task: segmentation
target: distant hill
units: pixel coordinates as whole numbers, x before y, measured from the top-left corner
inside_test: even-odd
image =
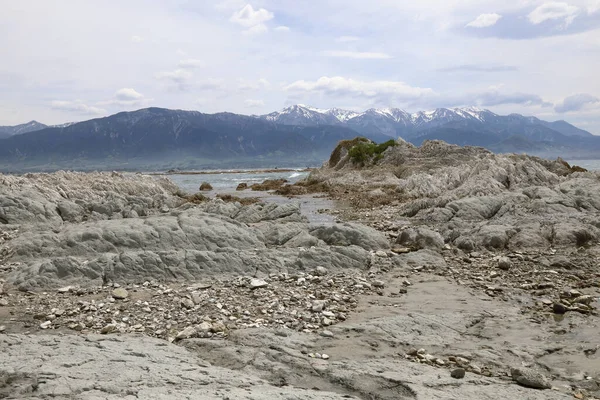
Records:
[[[305,163],[318,164],[329,156],[331,149],[341,140],[355,137],[357,133],[346,127],[326,125],[320,126],[288,126],[247,116],[225,113],[211,115],[193,111],[187,111],[149,108],[133,112],[123,112],[108,117],[90,120],[61,127],[52,127],[13,136],[0,140],[0,168],[7,170],[72,168],[83,169],[129,168],[157,169],[174,166],[194,168],[215,166],[225,163],[229,165],[249,165],[259,162],[263,163],[304,165]],[[376,141],[386,140],[385,136],[375,134],[367,136]]]
[[[549,122],[516,114],[501,116],[490,111],[474,108],[441,109],[411,113],[398,109],[370,109],[362,113],[334,108],[327,110],[296,104],[281,111],[261,116],[248,116],[229,113],[205,114],[200,112],[151,108],[130,112],[123,112],[110,116],[77,123],[49,126],[34,121],[16,127],[0,127],[0,171],[15,171],[70,169],[86,170],[95,169],[111,169],[152,170],[172,168],[194,169],[209,168],[318,165],[327,158],[339,140],[348,139],[361,135],[380,143],[398,136],[418,145],[427,140],[443,140],[452,144],[481,146],[497,152],[526,153],[550,157],[579,158],[600,158],[600,138],[563,121]]]
[[[40,123],[36,121],[31,121],[27,123],[14,126],[0,126],[0,139],[19,134],[36,131],[49,127],[47,125]]]
[[[259,118],[280,123],[308,126],[321,126],[325,124],[348,127],[363,135],[377,134],[403,138],[415,144],[419,145],[426,140],[443,140],[452,144],[481,146],[497,152],[524,152],[537,155],[551,157],[562,156],[568,158],[600,158],[600,138],[565,121],[550,122],[518,114],[503,116],[484,109],[474,107],[456,108],[440,108],[430,111],[422,111],[411,113],[395,108],[374,108],[361,112],[342,110],[337,108],[321,109],[304,105],[294,105],[277,112],[259,116]]]

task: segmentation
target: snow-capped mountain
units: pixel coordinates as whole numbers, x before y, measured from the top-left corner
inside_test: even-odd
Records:
[[[307,126],[330,125],[337,125],[343,122],[337,115],[328,113],[329,110],[325,110],[311,107],[300,104],[288,107],[279,112],[274,112],[260,117],[266,120],[285,125]]]
[[[0,138],[2,138],[20,134],[30,132],[36,131],[49,127],[46,125],[38,122],[34,120],[23,124],[12,126],[0,126]]]
[[[534,117],[527,117],[517,114],[502,116],[485,109],[474,107],[452,108],[440,108],[433,110],[410,113],[404,110],[396,108],[374,108],[361,112],[345,110],[337,108],[323,109],[302,105],[294,105],[279,111],[259,117],[279,124],[308,126],[331,125],[339,125],[348,127],[364,135],[373,134],[382,134],[393,137],[402,137],[406,139],[413,139],[421,137],[430,137],[436,133],[431,130],[443,128],[449,134],[448,130],[478,132],[482,134],[494,134],[494,138],[515,135],[521,135],[536,140],[553,142],[560,139],[559,135],[584,137],[592,135],[563,121],[547,122]]]

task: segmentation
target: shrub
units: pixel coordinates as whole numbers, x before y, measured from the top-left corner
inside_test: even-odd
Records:
[[[368,161],[372,159],[375,164],[383,158],[383,154],[389,147],[393,147],[397,145],[396,141],[392,139],[383,143],[377,144],[372,142],[368,143],[364,142],[360,142],[356,144],[350,149],[348,154],[353,162],[357,164],[364,165]]]
[[[208,191],[213,190],[213,188],[211,184],[207,182],[202,182],[202,183],[199,188],[200,191]]]

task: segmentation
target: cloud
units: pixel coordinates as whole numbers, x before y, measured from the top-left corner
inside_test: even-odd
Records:
[[[263,8],[256,10],[249,4],[248,4],[241,9],[240,11],[234,12],[230,19],[230,21],[239,25],[247,29],[242,33],[249,34],[257,34],[267,32],[268,28],[265,23],[273,19],[275,14]]]
[[[385,53],[375,52],[367,52],[345,51],[325,51],[321,53],[326,56],[333,57],[343,58],[364,59],[390,59],[393,57]]]
[[[342,36],[335,39],[337,40],[335,41],[343,43],[348,42],[355,42],[360,40],[360,38],[355,36]]]
[[[486,65],[468,64],[460,65],[447,67],[438,69],[438,71],[443,72],[484,72],[488,73],[499,72],[518,71],[520,69],[516,66],[504,65]]]
[[[144,98],[144,96],[132,88],[123,88],[118,90],[115,94],[115,98],[118,100],[125,101],[137,101]]]
[[[76,113],[84,115],[98,115],[105,114],[106,110],[97,107],[85,105],[82,100],[69,101],[55,100],[51,102],[51,108],[57,110],[67,111]]]
[[[273,30],[281,32],[289,32],[290,30],[291,29],[287,26],[278,26]]]
[[[130,40],[135,43],[140,43],[144,41],[144,38],[140,36],[135,35],[133,36],[132,36]]]
[[[266,79],[262,78],[255,82],[251,81],[240,80],[240,85],[239,83],[238,89],[243,91],[248,90],[257,90],[269,88],[271,86],[270,82]]]
[[[555,111],[560,113],[564,113],[574,111],[578,111],[589,105],[600,105],[600,99],[596,97],[589,94],[575,94],[564,99],[562,103],[555,105]]]
[[[265,105],[264,101],[260,100],[251,99],[247,99],[244,103],[247,108],[255,108],[262,107]]]
[[[469,103],[487,107],[511,104],[524,105],[530,106],[531,105],[538,105],[544,107],[551,107],[553,104],[544,100],[541,96],[537,95],[517,92],[513,93],[502,93],[497,87],[493,87],[486,91],[467,96],[473,100],[467,100],[465,104]]]
[[[206,80],[197,82],[193,84],[194,89],[203,90],[225,90],[225,85],[223,80],[221,79],[208,79]]]
[[[183,69],[177,69],[173,71],[165,71],[157,73],[156,76],[159,79],[163,79],[170,80],[177,83],[183,83],[187,81],[193,77],[192,73]]]
[[[476,19],[470,22],[466,25],[467,27],[482,28],[489,27],[495,25],[503,16],[496,13],[489,13],[487,14],[483,14],[479,15]]]
[[[299,80],[284,87],[285,91],[295,94],[310,93],[321,94],[340,97],[347,96],[359,97],[372,99],[393,98],[401,100],[414,100],[422,97],[436,95],[432,89],[428,88],[413,87],[403,82],[395,81],[363,81],[340,77],[328,77],[324,76],[314,81]]]
[[[147,98],[142,94],[138,92],[132,88],[123,88],[116,91],[112,99],[107,100],[96,103],[97,105],[104,106],[132,107],[145,106],[152,102],[155,99]]]
[[[184,59],[179,61],[178,66],[179,68],[184,69],[202,68],[206,65],[204,61],[197,59]]]
[[[592,14],[600,10],[600,0],[590,0],[588,1],[587,10],[588,14]]]
[[[247,35],[255,35],[262,34],[268,32],[268,27],[264,24],[259,24],[247,29],[243,31],[242,30],[242,34]]]
[[[532,24],[537,25],[549,20],[565,19],[564,26],[566,27],[570,25],[580,12],[579,8],[563,2],[549,2],[539,6],[528,15],[528,19]]]

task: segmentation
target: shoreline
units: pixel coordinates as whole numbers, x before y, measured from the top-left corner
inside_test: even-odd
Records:
[[[175,175],[208,175],[231,174],[244,174],[267,173],[292,172],[311,172],[317,168],[304,168],[300,169],[288,168],[283,168],[279,169],[275,168],[273,169],[257,169],[241,170],[243,169],[235,170],[220,170],[198,171],[171,171],[161,172],[148,172],[144,174],[154,176]]]

